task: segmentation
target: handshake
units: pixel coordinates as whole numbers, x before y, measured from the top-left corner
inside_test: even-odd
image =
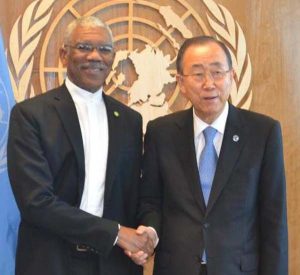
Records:
[[[158,240],[157,234],[153,228],[140,225],[137,229],[121,226],[119,230],[117,242],[116,244],[123,249],[125,254],[133,260],[136,264],[140,265],[144,265],[147,261],[149,256],[150,256],[154,253],[154,249],[157,244]]]

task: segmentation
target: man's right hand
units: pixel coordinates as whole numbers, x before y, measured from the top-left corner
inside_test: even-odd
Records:
[[[148,260],[150,255],[151,256],[153,254],[154,250],[149,254],[141,250],[137,252],[132,252],[125,250],[125,254],[132,259],[132,261],[136,263],[137,265],[141,265],[143,266]],[[153,249],[157,246],[158,242],[158,237],[156,232],[153,228],[141,225],[137,228],[136,232],[138,235],[142,235],[146,233],[150,239],[153,246]]]
[[[145,232],[141,233],[141,232],[137,233],[135,229],[127,227],[121,226],[120,227],[118,235],[117,245],[121,247],[124,251],[132,253],[135,253],[139,251],[143,251],[143,252],[148,255],[152,255],[154,250],[154,244],[152,238]]]

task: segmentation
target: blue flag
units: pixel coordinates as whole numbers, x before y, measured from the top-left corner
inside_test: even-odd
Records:
[[[0,275],[11,275],[15,274],[15,254],[16,248],[18,227],[20,218],[19,212],[12,192],[8,177],[7,170],[6,148],[7,142],[9,117],[10,111],[15,102],[9,76],[7,61],[5,54],[1,30],[0,31]]]

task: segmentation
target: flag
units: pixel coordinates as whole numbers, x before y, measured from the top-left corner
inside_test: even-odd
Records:
[[[20,218],[19,212],[12,192],[8,177],[7,170],[6,145],[7,145],[8,127],[9,117],[10,111],[15,102],[9,76],[7,61],[4,49],[2,34],[0,29],[0,275],[11,275],[15,274],[15,254],[16,248],[18,227]]]

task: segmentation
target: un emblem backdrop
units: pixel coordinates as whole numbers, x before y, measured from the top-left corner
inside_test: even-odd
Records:
[[[251,78],[251,62],[247,50],[245,36],[239,24],[227,8],[211,0],[197,1],[197,5],[192,5],[191,1],[179,0],[151,1],[133,0],[121,1],[82,1],[78,0],[68,1],[39,0],[32,2],[14,24],[11,32],[9,54],[11,75],[15,97],[19,101],[43,92],[62,84],[65,76],[65,70],[60,62],[57,49],[62,45],[63,31],[66,25],[75,18],[87,15],[93,15],[98,16],[110,26],[113,32],[117,52],[112,71],[106,81],[105,92],[109,94],[143,114],[144,128],[149,120],[165,114],[190,107],[190,103],[181,95],[175,80],[176,71],[175,64],[176,56],[180,46],[186,38],[202,34],[215,36],[226,44],[230,50],[237,75],[237,80],[231,92],[230,102],[236,106],[248,109],[252,101]]]

